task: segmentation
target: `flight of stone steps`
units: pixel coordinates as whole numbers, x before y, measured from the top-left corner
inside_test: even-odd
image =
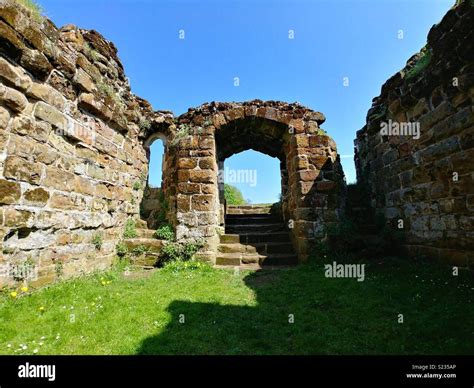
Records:
[[[165,242],[154,237],[155,230],[148,229],[146,221],[142,220],[137,220],[136,225],[136,229],[137,237],[126,239],[122,242],[127,246],[129,252],[129,256],[133,265],[146,268],[150,268],[156,265],[160,257],[159,253],[164,243]]]
[[[277,218],[270,213],[271,206],[256,206],[247,205],[243,206],[228,206],[225,221],[225,234],[221,235],[216,260],[216,265],[230,266],[253,267],[284,265],[292,265],[297,264],[297,256],[294,251],[289,234],[282,220]]]

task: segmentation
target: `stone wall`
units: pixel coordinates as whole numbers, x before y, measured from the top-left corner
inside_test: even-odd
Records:
[[[148,162],[146,151],[140,138],[151,127],[161,125],[171,116],[167,113],[153,112],[148,103],[132,94],[115,46],[96,32],[83,30],[71,25],[58,29],[50,20],[33,18],[29,11],[11,1],[0,0],[0,240],[2,244],[0,255],[0,286],[9,284],[24,277],[19,268],[26,269],[35,277],[29,281],[32,286],[50,282],[59,277],[65,277],[109,266],[114,257],[115,245],[122,234],[123,225],[128,217],[137,217],[147,175]]]
[[[243,103],[212,103],[203,105],[175,118],[171,112],[153,110],[148,102],[132,94],[115,46],[95,31],[84,30],[71,25],[59,29],[47,18],[34,17],[29,10],[10,0],[0,0],[0,287],[26,281],[34,287],[59,279],[108,267],[114,261],[116,244],[121,240],[127,218],[146,219],[150,228],[156,228],[155,215],[164,213],[175,229],[178,240],[204,239],[206,244],[199,257],[213,262],[215,258],[219,233],[224,228],[223,203],[219,197],[218,168],[232,154],[251,148],[280,159],[283,191],[282,213],[289,226],[295,248],[301,261],[307,258],[309,244],[316,238],[324,238],[324,227],[338,221],[343,207],[344,177],[334,141],[320,127],[325,117],[299,104],[256,100]],[[162,185],[160,191],[146,187],[151,144],[158,137],[165,143]]]
[[[357,133],[355,158],[359,185],[366,191],[368,203],[395,229],[404,232],[404,245],[409,254],[444,260],[456,265],[474,267],[474,140],[474,114],[473,107],[474,85],[474,6],[468,1],[455,6],[429,32],[427,45],[409,60],[405,68],[393,76],[383,85],[380,96],[374,99],[372,107],[368,112],[366,125]],[[397,134],[397,126],[403,132],[405,136]]]

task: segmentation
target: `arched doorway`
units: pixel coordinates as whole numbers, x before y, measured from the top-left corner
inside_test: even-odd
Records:
[[[215,262],[221,234],[225,231],[225,204],[222,198],[222,188],[219,184],[219,170],[228,156],[249,149],[253,149],[280,159],[282,175],[282,193],[281,216],[289,228],[291,240],[299,261],[305,261],[308,256],[309,244],[316,238],[323,238],[326,224],[338,223],[342,202],[338,196],[345,183],[334,141],[318,126],[324,121],[324,116],[300,105],[280,102],[255,100],[243,103],[210,103],[191,110],[178,118],[173,136],[173,154],[177,156],[172,195],[176,208],[174,223],[178,239],[203,239],[206,244],[201,256]]]
[[[169,209],[168,203],[166,199],[166,188],[169,184],[169,156],[166,137],[162,132],[157,132],[149,137],[144,145],[148,162],[148,173],[145,186],[143,192],[143,197],[140,206],[140,215],[142,219],[146,221],[149,228],[155,229],[167,221]]]

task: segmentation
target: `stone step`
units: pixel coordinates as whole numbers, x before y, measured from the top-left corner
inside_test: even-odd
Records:
[[[138,255],[129,255],[129,258],[131,262],[131,264],[136,266],[143,267],[147,267],[147,268],[156,266],[159,263],[160,259],[160,255],[156,253],[150,252],[145,252],[145,253]]]
[[[272,242],[268,243],[255,243],[250,245],[246,244],[236,243],[221,243],[218,248],[218,252],[223,253],[231,253],[254,254],[256,253],[265,255],[268,254],[294,254],[294,250],[293,245],[289,242]]]
[[[222,253],[217,255],[216,260],[216,265],[224,265],[239,266],[241,263],[241,257],[242,255],[240,253],[238,254],[233,253],[229,254],[222,254]]]
[[[219,253],[216,258],[216,265],[221,265],[238,266],[248,264],[258,264],[262,266],[271,265],[295,265],[298,263],[297,256],[293,254],[272,254],[268,255],[252,254],[228,253]]]
[[[226,225],[225,230],[226,234],[240,234],[259,233],[263,233],[283,231],[285,230],[285,225],[282,223],[268,223],[264,224],[242,224]]]
[[[140,247],[144,247],[148,252],[158,253],[161,249],[164,243],[162,240],[155,239],[151,238],[133,238],[131,239],[125,239],[123,242],[127,247],[130,252],[140,249]]]
[[[256,254],[227,253],[219,253],[216,258],[216,265],[226,265],[239,266],[243,264],[258,264],[265,258],[260,255]]]
[[[136,229],[137,234],[137,238],[143,238],[154,239],[155,237],[155,230],[151,229],[139,228],[141,229]]]
[[[236,217],[226,216],[225,221],[226,226],[234,225],[261,224],[269,224],[281,221],[277,219],[271,215],[263,214],[258,217],[258,215],[239,215]]]
[[[241,254],[249,253],[253,253],[253,254],[257,253],[257,249],[254,246],[237,243],[233,243],[229,244],[225,244],[220,244],[218,247],[218,252],[223,253],[243,253]]]
[[[147,221],[140,219],[139,219],[135,221],[135,224],[136,228],[142,229],[146,229],[148,228],[147,223]]]
[[[225,217],[228,218],[236,218],[234,219],[251,217],[260,218],[272,217],[274,216],[273,214],[263,213],[249,213],[247,214],[226,214]]]
[[[227,206],[226,213],[226,214],[230,215],[231,214],[269,214],[271,209],[271,206],[245,205],[235,206],[229,205],[231,206]]]
[[[244,233],[239,235],[240,241],[242,243],[248,244],[252,244],[262,242],[262,243],[277,242],[291,242],[289,235],[287,231],[277,231],[279,232],[265,233]]]
[[[226,244],[227,243],[231,244],[234,243],[239,243],[240,241],[240,236],[237,234],[223,234],[221,235],[220,236],[220,243]]]

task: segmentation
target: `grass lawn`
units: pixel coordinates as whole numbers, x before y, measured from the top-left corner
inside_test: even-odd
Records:
[[[323,264],[309,264],[290,269],[235,273],[231,270],[219,270],[202,265],[197,269],[178,270],[172,267],[146,273],[134,271],[126,277],[121,269],[56,284],[38,291],[13,298],[7,294],[0,296],[0,354],[314,354],[474,354],[474,281],[472,275],[462,270],[458,277],[452,276],[451,267],[403,260],[388,259],[384,262],[367,265],[365,281],[359,283],[354,279],[325,279]],[[294,323],[289,323],[289,314],[294,314]],[[398,323],[399,314],[403,314],[404,323]]]

